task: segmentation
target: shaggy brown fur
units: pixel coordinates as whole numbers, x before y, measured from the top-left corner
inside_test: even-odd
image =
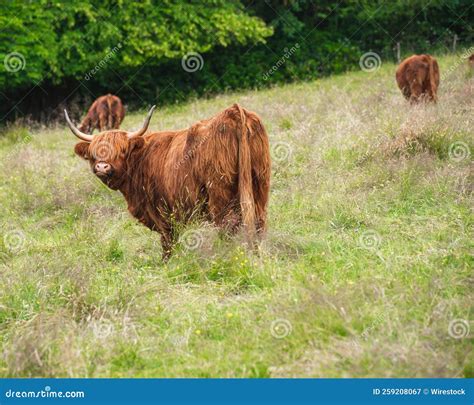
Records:
[[[397,83],[405,98],[412,103],[416,103],[420,101],[437,101],[437,91],[440,80],[440,74],[437,61],[431,55],[414,55],[401,62],[396,71],[396,77]]]
[[[100,131],[115,129],[118,129],[124,118],[125,112],[121,99],[115,95],[107,94],[96,99],[89,109],[87,114],[79,127],[80,131],[90,134],[96,129]]]
[[[249,241],[265,230],[270,181],[270,157],[268,136],[258,115],[235,104],[213,118],[201,121],[184,130],[149,133],[141,137],[128,138],[126,131],[107,131],[94,136],[92,143],[80,142],[75,147],[76,154],[89,160],[93,170],[104,149],[110,149],[105,161],[112,166],[113,172],[109,177],[99,177],[109,187],[122,193],[127,201],[130,213],[150,229],[160,232],[164,259],[169,256],[176,236],[173,229],[173,221],[186,222],[199,211],[218,226],[234,232],[242,224]]]

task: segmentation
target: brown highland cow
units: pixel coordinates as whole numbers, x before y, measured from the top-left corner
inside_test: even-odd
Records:
[[[437,101],[437,91],[440,80],[440,74],[437,61],[431,55],[414,55],[401,62],[396,71],[396,81],[405,98],[412,103],[416,103],[422,101]]]
[[[121,99],[115,95],[107,94],[96,99],[89,109],[87,114],[80,125],[79,130],[83,132],[91,134],[96,129],[101,132],[107,130],[118,129],[125,115],[125,111]]]
[[[73,133],[83,141],[75,145],[75,153],[89,161],[92,171],[111,189],[120,191],[126,199],[131,214],[150,229],[160,232],[164,259],[169,256],[177,236],[172,224],[188,221],[198,212],[218,226],[234,233],[242,225],[249,243],[265,230],[270,181],[270,157],[268,136],[258,115],[235,104],[212,118],[201,121],[184,130],[146,133],[154,107],[150,111],[142,128],[132,133],[121,130],[109,130],[94,136],[84,133],[73,126],[65,110],[66,120]]]
[[[471,54],[468,59],[468,63],[472,71],[473,69],[474,71],[474,54]]]

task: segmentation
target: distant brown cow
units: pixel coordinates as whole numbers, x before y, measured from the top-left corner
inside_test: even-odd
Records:
[[[440,80],[440,74],[438,64],[435,58],[429,55],[421,54],[423,55],[414,55],[401,62],[396,71],[396,78],[398,86],[406,99],[413,103],[425,100],[437,102],[437,91]]]
[[[125,115],[125,111],[121,99],[115,95],[107,94],[96,99],[89,109],[87,114],[79,127],[80,131],[91,134],[95,128],[102,132],[105,130],[118,129]]]
[[[474,54],[471,54],[468,59],[468,61],[470,68],[474,70]]]
[[[75,153],[89,161],[92,171],[111,189],[120,191],[127,201],[129,212],[149,229],[160,232],[164,259],[168,258],[176,237],[173,225],[176,221],[183,222],[189,221],[197,211],[217,225],[230,231],[236,231],[242,224],[249,243],[265,230],[270,179],[270,158],[268,137],[261,121],[257,115],[235,104],[212,118],[197,122],[186,130],[146,133],[154,107],[150,111],[142,128],[134,133],[117,130],[106,131],[94,136],[86,134],[74,127],[65,110],[65,117],[72,132],[83,141],[75,145]]]

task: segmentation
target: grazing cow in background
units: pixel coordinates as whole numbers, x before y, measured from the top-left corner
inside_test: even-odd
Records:
[[[142,128],[134,133],[118,130],[106,131],[94,136],[82,132],[73,125],[65,111],[66,120],[73,133],[83,141],[75,145],[75,153],[89,161],[93,173],[111,189],[120,191],[126,199],[131,214],[150,229],[160,233],[164,259],[168,258],[176,237],[173,223],[189,221],[197,211],[220,227],[235,232],[242,225],[249,243],[265,230],[270,181],[270,158],[268,137],[260,118],[254,113],[235,104],[214,117],[196,123],[186,130],[146,133],[154,107],[150,111]]]
[[[107,130],[118,129],[125,115],[125,111],[121,99],[115,95],[107,94],[96,99],[89,109],[79,128],[81,132],[92,134],[93,130],[97,129],[101,132]]]
[[[420,101],[437,101],[437,91],[440,80],[440,74],[438,64],[435,58],[429,55],[421,54],[423,55],[414,55],[401,62],[396,71],[396,77],[397,83],[405,98],[412,103],[416,103]]]

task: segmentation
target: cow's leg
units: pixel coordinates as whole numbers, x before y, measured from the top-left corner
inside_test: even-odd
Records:
[[[402,88],[402,93],[406,100],[410,100],[411,96],[411,93],[409,85],[407,85]]]
[[[155,208],[147,207],[145,215],[141,215],[140,221],[153,231],[157,231],[161,237],[162,253],[162,257],[163,261],[167,261],[170,257],[175,240],[171,224],[166,221],[163,216],[158,213]]]
[[[241,220],[238,209],[239,209],[238,198],[232,187],[220,184],[216,187],[212,187],[207,190],[208,194],[208,207],[211,220],[219,227],[232,233],[236,232],[241,222]]]
[[[174,243],[174,239],[171,231],[164,231],[160,231],[161,236],[162,254],[162,260],[166,262],[170,258]]]
[[[106,114],[101,114],[103,113],[99,114],[99,121],[98,126],[99,124],[99,129],[101,132],[105,130],[109,129],[107,123],[108,125]]]
[[[119,117],[117,112],[115,111],[112,115],[112,129],[118,129],[120,124],[119,123]]]
[[[100,131],[99,119],[96,117],[91,121],[90,126],[91,124],[91,132],[89,133],[93,134],[91,133],[96,129]]]
[[[423,92],[426,96],[427,101],[436,101],[436,94],[437,93],[433,92],[433,89],[429,80],[426,80],[424,84],[423,91]]]
[[[91,128],[91,120],[89,116],[86,116],[79,127],[78,128],[79,130],[88,134],[90,134]]]
[[[269,177],[265,176],[260,178],[257,174],[253,174],[253,189],[254,199],[256,218],[256,229],[259,235],[264,233],[266,229],[266,214],[268,201],[269,191]]]
[[[410,98],[410,102],[412,103],[416,103],[419,101],[423,91],[422,85],[417,81],[415,80],[410,83],[410,94],[411,92]]]
[[[268,144],[266,140],[266,135],[263,128],[259,125],[255,125],[252,129],[253,136],[250,143],[252,162],[252,185],[255,209],[256,224],[255,222],[257,235],[262,236],[266,229],[266,214],[268,202],[270,185],[270,164],[271,166]]]

